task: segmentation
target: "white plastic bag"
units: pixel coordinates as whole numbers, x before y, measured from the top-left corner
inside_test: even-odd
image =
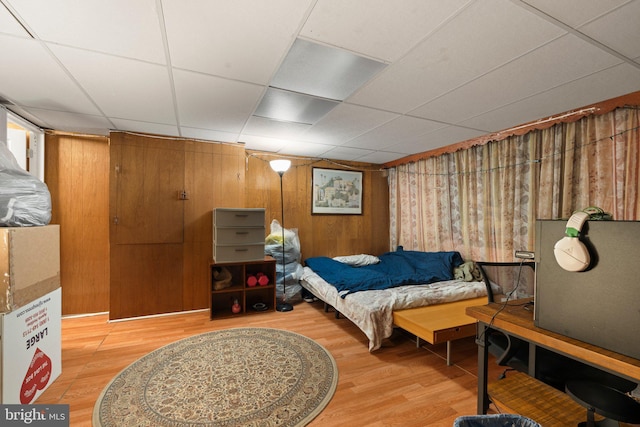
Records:
[[[284,229],[284,252],[283,249],[283,228],[275,218],[271,224],[270,233],[265,240],[265,254],[273,257],[276,261],[276,299],[280,301],[284,297],[284,301],[291,303],[295,303],[301,301],[301,293],[302,287],[299,282],[303,269],[300,263],[301,256],[300,249],[300,243],[296,229]],[[286,292],[283,284],[283,280],[286,285]],[[283,263],[284,265],[284,274],[283,271]]]
[[[51,219],[51,198],[48,188],[44,183],[21,168],[6,144],[0,142],[0,226],[12,227],[23,226],[36,226],[47,225]]]

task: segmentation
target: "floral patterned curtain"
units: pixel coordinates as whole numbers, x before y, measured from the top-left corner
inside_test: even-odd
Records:
[[[406,249],[428,251],[457,250],[467,259],[490,261],[513,261],[514,250],[534,250],[536,219],[568,218],[572,212],[591,206],[597,206],[612,214],[615,220],[640,220],[640,129],[640,113],[638,108],[619,108],[606,114],[585,117],[575,122],[557,124],[547,129],[532,131],[526,134],[395,167],[389,170],[390,200],[390,245],[393,250],[400,245]]]

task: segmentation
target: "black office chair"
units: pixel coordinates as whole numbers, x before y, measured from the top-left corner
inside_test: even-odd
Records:
[[[533,285],[535,278],[535,262],[476,262],[480,271],[487,289],[488,302],[499,302],[504,298],[511,300],[517,294],[519,298],[527,296],[533,296]],[[497,365],[508,367],[523,372],[528,372],[528,357],[529,347],[528,343],[514,336],[490,328],[485,331],[489,344],[488,351],[495,356]]]

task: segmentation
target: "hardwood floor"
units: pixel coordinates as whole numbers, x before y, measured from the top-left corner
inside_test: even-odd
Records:
[[[235,327],[269,327],[294,331],[316,340],[331,352],[339,367],[339,382],[334,397],[325,409],[308,425],[312,426],[451,426],[457,416],[476,414],[477,350],[473,337],[453,342],[453,366],[445,365],[446,344],[434,346],[427,344],[417,349],[413,337],[398,331],[381,350],[369,353],[367,339],[361,331],[345,318],[335,319],[333,312],[325,313],[321,302],[297,304],[292,312],[274,312],[210,321],[208,311],[193,312],[115,322],[108,322],[107,314],[62,319],[62,374],[35,403],[42,404],[66,403],[70,405],[71,426],[90,426],[93,407],[101,391],[116,374],[142,356],[166,344],[199,333]],[[503,370],[490,361],[490,374],[494,377]]]

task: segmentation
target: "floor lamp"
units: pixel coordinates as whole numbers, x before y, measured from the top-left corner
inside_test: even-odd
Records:
[[[286,285],[285,262],[285,239],[284,216],[284,201],[282,179],[284,174],[289,168],[291,164],[291,160],[280,159],[282,160],[274,160],[270,161],[270,165],[273,170],[278,173],[280,180],[281,206],[282,224],[281,223],[282,237],[282,269],[283,291],[282,301],[276,304],[276,310],[282,312],[290,311],[293,310],[293,306],[286,302]]]

